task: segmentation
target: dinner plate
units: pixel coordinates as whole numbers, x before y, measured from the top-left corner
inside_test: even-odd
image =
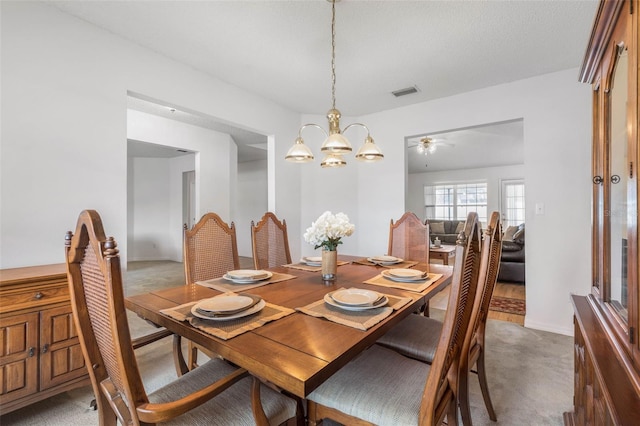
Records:
[[[399,282],[410,283],[423,283],[429,280],[428,275],[422,278],[422,275],[411,277],[406,277],[395,275],[393,275],[391,270],[385,270],[381,272],[382,276],[393,281]],[[421,271],[417,271],[421,274],[424,273]]]
[[[262,281],[270,278],[274,275],[270,271],[262,270],[235,270],[233,271],[229,271],[225,274],[223,276],[224,279],[229,280],[236,283],[252,283]]]
[[[324,301],[328,304],[335,307],[345,310],[350,311],[362,311],[379,308],[385,306],[388,302],[388,298],[384,295],[382,295],[382,298],[373,305],[344,305],[340,303],[333,299],[332,293],[327,293],[324,297]]]
[[[413,269],[396,268],[394,269],[388,270],[388,274],[395,277],[409,279],[425,279],[424,272],[419,270]]]
[[[233,311],[241,310],[248,307],[253,303],[253,299],[250,297],[241,295],[233,296],[226,296],[222,295],[200,301],[195,305],[197,309],[208,312],[217,313],[226,313]]]
[[[250,308],[235,314],[229,315],[213,316],[205,315],[199,312],[196,308],[197,304],[191,308],[191,312],[194,316],[199,318],[204,319],[215,321],[226,321],[240,318],[251,315],[260,311],[266,306],[266,302],[264,300],[260,300],[256,305]]]
[[[357,306],[360,305],[371,305],[380,298],[381,294],[377,292],[369,290],[356,288],[352,288],[348,289],[344,289],[335,291],[331,293],[332,299],[343,305]]]
[[[304,257],[301,259],[301,263],[304,263],[310,266],[321,266],[322,264],[322,257],[316,256],[307,256],[309,257]]]
[[[375,256],[367,258],[368,261],[374,263],[385,265],[390,265],[400,263],[404,260],[403,259],[392,256],[382,255],[384,256]]]

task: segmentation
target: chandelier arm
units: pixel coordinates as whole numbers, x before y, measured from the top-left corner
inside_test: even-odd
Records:
[[[365,125],[361,123],[354,123],[347,125],[342,132],[343,133],[344,133],[350,128],[353,126],[360,126],[364,128],[367,132],[367,136],[370,136],[370,132],[369,128]]]
[[[299,129],[298,136],[299,137],[301,137],[302,133],[303,130],[308,127],[315,127],[319,129],[324,133],[325,137],[328,137],[328,134],[324,128],[323,128],[319,125],[313,123],[309,123],[304,125]]]

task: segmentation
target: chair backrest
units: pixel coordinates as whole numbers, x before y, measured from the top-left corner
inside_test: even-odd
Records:
[[[474,302],[479,285],[479,274],[481,263],[481,234],[476,212],[468,214],[464,232],[458,238],[456,246],[456,260],[454,264],[447,309],[443,322],[442,330],[438,344],[422,398],[420,410],[420,424],[440,424],[452,402],[455,404],[458,370],[461,355],[471,318]]]
[[[252,220],[251,225],[252,249],[255,269],[262,269],[279,266],[291,263],[291,257],[289,249],[287,231],[286,220],[280,222],[274,213],[267,211],[256,225]]]
[[[190,231],[184,224],[184,241],[183,245],[184,253],[185,279],[187,284],[213,279],[223,276],[227,271],[240,269],[235,228],[233,221],[229,227],[216,213],[205,213]]]
[[[94,393],[97,399],[101,419],[100,424],[114,424],[114,414],[122,424],[137,424],[136,405],[149,402],[142,383],[131,340],[125,308],[119,255],[116,243],[112,237],[106,238],[100,216],[93,210],[85,210],[80,214],[74,235],[68,231],[65,242],[65,254],[72,309],[82,349],[91,379]]]
[[[425,263],[429,263],[429,247],[430,245],[428,225],[423,224],[413,212],[406,212],[395,224],[392,218],[390,225],[388,255],[399,257],[406,260],[419,261]]]
[[[499,270],[502,247],[502,229],[499,212],[493,212],[490,217],[489,223],[484,233],[483,247],[482,250],[487,253],[487,262],[480,271],[480,280],[484,281],[483,291],[478,302],[478,312],[474,312],[474,317],[470,330],[472,334],[470,341],[470,345],[479,344],[484,344],[484,333],[488,316],[490,304],[497,280]]]

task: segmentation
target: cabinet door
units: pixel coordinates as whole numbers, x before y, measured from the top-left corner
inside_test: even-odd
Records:
[[[38,358],[37,354],[38,340],[38,313],[9,316],[0,320],[0,406],[9,402],[37,392],[38,382]]]
[[[40,350],[40,391],[87,374],[84,359],[77,335],[73,318],[72,311],[70,305],[57,308],[49,309],[41,311],[40,326],[41,341]]]

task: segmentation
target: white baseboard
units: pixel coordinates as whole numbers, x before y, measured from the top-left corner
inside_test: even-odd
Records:
[[[567,327],[559,327],[555,324],[551,324],[538,322],[530,320],[529,321],[526,315],[525,318],[524,327],[532,329],[554,333],[574,337],[574,331],[573,327],[565,328]]]

